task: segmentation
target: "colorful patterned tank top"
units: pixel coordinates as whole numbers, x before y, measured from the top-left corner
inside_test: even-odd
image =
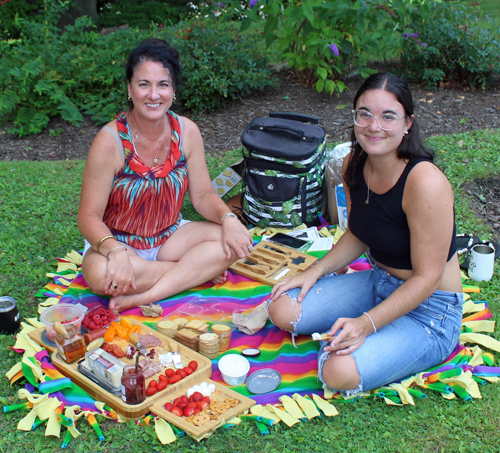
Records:
[[[170,110],[167,114],[172,132],[170,154],[165,163],[151,168],[145,165],[135,149],[125,113],[120,114],[116,119],[120,138],[124,148],[125,156],[124,165],[115,177],[103,219],[113,235],[120,241],[139,249],[149,249],[163,244],[173,233],[177,229],[182,218],[181,209],[188,185],[187,176],[187,163],[182,148],[182,134],[178,116]]]

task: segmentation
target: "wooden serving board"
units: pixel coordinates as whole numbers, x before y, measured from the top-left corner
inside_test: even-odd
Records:
[[[156,361],[160,353],[165,353],[169,351],[168,345],[172,342],[177,343],[178,351],[181,356],[184,368],[193,360],[197,361],[198,367],[196,371],[182,380],[151,396],[146,398],[144,402],[136,405],[130,405],[125,403],[122,398],[111,393],[81,373],[78,369],[78,361],[68,364],[61,358],[58,352],[52,353],[52,362],[57,369],[90,394],[94,399],[104,402],[117,411],[124,419],[132,419],[137,418],[149,412],[152,405],[159,399],[176,392],[184,392],[190,387],[212,376],[212,364],[209,359],[153,329],[138,321],[130,319],[131,325],[139,325],[141,335],[147,335],[151,333],[162,341],[162,347],[154,347]],[[146,388],[152,379],[158,380],[159,375],[167,369],[163,367],[161,372],[146,380]],[[133,363],[134,359],[123,358],[119,359],[126,364]],[[121,339],[116,342],[121,346],[125,340]]]
[[[56,348],[55,344],[51,344],[44,340],[42,336],[47,328],[43,327],[42,327],[35,330],[29,332],[28,335],[31,338],[51,353],[55,351],[56,351],[57,348]],[[45,338],[49,339],[47,338],[45,334]]]
[[[244,276],[268,285],[272,286],[281,279],[287,277],[291,277],[304,271],[317,261],[317,258],[298,251],[289,247],[264,241],[255,246],[248,257],[237,261],[230,266],[231,271]]]
[[[186,389],[177,390],[164,396],[156,401],[151,408],[151,412],[163,418],[181,429],[194,438],[199,438],[223,425],[228,420],[242,413],[257,403],[254,400],[239,394],[222,384],[213,381],[209,379],[204,379],[205,382],[215,384],[216,390],[209,397],[211,401],[217,400],[222,402],[227,398],[237,399],[239,401],[238,405],[229,409],[225,412],[220,414],[218,418],[210,421],[200,426],[197,426],[187,421],[185,417],[179,417],[171,413],[164,408],[165,403],[170,402],[184,394]]]

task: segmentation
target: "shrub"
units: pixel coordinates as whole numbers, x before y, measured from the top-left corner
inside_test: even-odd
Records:
[[[259,34],[241,34],[234,27],[212,19],[197,19],[180,23],[164,32],[167,39],[180,53],[183,70],[183,79],[180,97],[183,107],[195,113],[212,110],[222,105],[229,99],[234,99],[255,89],[260,89],[274,85],[271,70],[267,67],[265,49],[259,42],[263,37]]]
[[[104,2],[98,11],[100,27],[107,28],[120,26],[126,24],[134,28],[149,29],[151,21],[159,24],[163,24],[163,26],[175,24],[180,20],[181,16],[186,15],[188,10],[186,6],[187,1],[167,2],[144,0],[123,0],[119,2]]]
[[[400,61],[400,71],[405,77],[418,82],[424,82],[428,88],[432,88],[445,82],[449,82],[472,87],[485,88],[492,82],[494,75],[500,74],[500,59],[499,55],[500,41],[500,27],[492,22],[488,28],[481,27],[476,24],[478,19],[460,7],[443,5],[435,5],[435,12],[433,19],[428,21],[415,21],[405,34],[410,39],[405,39]]]
[[[427,17],[427,4],[419,0],[391,0],[390,7],[380,0],[250,0],[248,6],[242,6],[241,0],[231,0],[231,6],[226,8],[228,18],[232,18],[236,10],[242,17],[242,31],[256,21],[263,21],[265,38],[268,46],[276,42],[284,60],[308,83],[316,86],[317,90],[331,93],[345,89],[342,79],[352,71],[365,77],[374,72],[367,67],[368,61],[380,58],[399,49],[401,38],[398,28],[411,21],[416,16]]]
[[[0,41],[0,121],[4,124],[9,121],[13,123],[8,132],[23,136],[40,132],[52,117],[61,116],[64,120],[77,125],[83,120],[82,114],[88,114],[99,123],[107,122],[126,107],[126,84],[124,67],[130,51],[139,43],[148,37],[165,38],[180,51],[184,70],[182,95],[184,107],[192,112],[197,113],[220,106],[227,100],[254,89],[272,85],[270,70],[266,67],[264,55],[258,51],[256,38],[242,36],[233,29],[219,22],[211,20],[185,22],[170,29],[160,29],[156,27],[143,31],[131,28],[102,36],[89,29],[92,25],[91,19],[84,17],[77,19],[74,26],[67,26],[62,35],[55,25],[66,4],[50,3],[42,22],[29,21],[16,16],[15,24],[23,33],[18,41]]]
[[[0,7],[0,39],[19,38],[19,33],[14,23],[16,14],[22,17],[37,17],[43,9],[44,5],[44,0],[8,0],[4,2],[0,0],[3,4]]]

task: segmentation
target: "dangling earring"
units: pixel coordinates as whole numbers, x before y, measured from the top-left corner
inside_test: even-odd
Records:
[[[130,93],[128,93],[128,101],[132,101],[132,99]]]
[[[409,130],[406,130],[404,134],[404,135],[408,135],[409,134]]]
[[[173,99],[174,103],[176,100],[176,96],[174,93]]]

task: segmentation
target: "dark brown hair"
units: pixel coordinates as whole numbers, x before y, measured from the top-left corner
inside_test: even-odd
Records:
[[[414,105],[411,93],[407,82],[396,76],[391,74],[376,73],[366,79],[355,95],[353,102],[353,109],[356,109],[357,103],[359,99],[366,91],[380,89],[393,93],[405,111],[405,115],[409,118],[411,117],[413,122],[411,126],[401,142],[397,150],[397,157],[403,159],[409,159],[415,157],[421,157],[433,161],[434,157],[434,153],[423,144],[420,136],[420,132],[418,124],[414,117]],[[350,188],[354,187],[354,177],[360,170],[366,161],[367,155],[357,141],[353,127],[351,134],[351,139],[352,147],[350,155],[350,159],[346,170],[345,177],[346,184]]]
[[[179,56],[179,52],[173,48],[164,40],[151,38],[145,40],[140,44],[130,53],[126,69],[126,77],[128,82],[131,83],[134,74],[138,66],[145,61],[150,61],[162,63],[163,67],[169,70],[172,81],[173,88],[177,90],[179,85],[180,67]],[[129,109],[133,108],[133,101],[128,101]]]

